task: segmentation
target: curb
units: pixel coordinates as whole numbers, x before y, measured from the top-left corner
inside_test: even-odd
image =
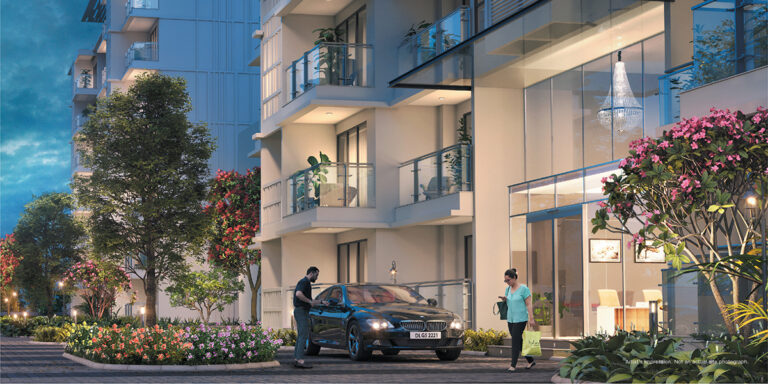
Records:
[[[260,362],[236,364],[200,365],[139,365],[98,363],[66,353],[62,353],[63,357],[83,365],[96,369],[123,371],[133,371],[156,372],[164,371],[187,372],[212,371],[227,371],[266,368],[271,368],[280,366],[279,362],[275,360],[264,362]]]
[[[31,340],[27,343],[42,345],[59,345],[64,346],[67,344],[64,342],[43,342]]]
[[[560,374],[554,374],[551,379],[551,383],[560,384],[569,384],[573,383],[580,384],[602,384],[600,383],[588,381],[572,381],[569,379],[563,378],[558,375]]]

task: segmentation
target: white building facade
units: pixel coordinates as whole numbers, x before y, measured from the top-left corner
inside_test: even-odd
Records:
[[[253,135],[262,166],[262,228],[253,241],[262,251],[263,283],[262,318],[271,327],[291,327],[291,289],[311,264],[321,269],[319,283],[396,281],[416,287],[425,296],[463,316],[467,327],[507,329],[491,309],[504,290],[503,272],[513,267],[535,294],[534,311],[545,338],[558,341],[616,329],[648,329],[648,302],[662,300],[661,324],[677,335],[718,329],[723,324],[710,293],[694,280],[671,279],[672,267],[665,262],[638,260],[621,235],[591,232],[591,219],[602,196],[600,178],[618,171],[618,161],[627,155],[629,142],[644,136],[656,137],[682,117],[705,115],[711,107],[752,111],[768,104],[768,73],[765,36],[753,34],[766,24],[765,1],[733,1],[536,0],[267,0],[260,3],[263,28],[253,33],[262,39],[262,86],[261,131]],[[599,113],[620,88],[636,101],[637,116],[626,125]],[[705,60],[707,30],[735,41],[738,52],[719,52],[725,64],[717,74]],[[599,261],[592,250],[615,246],[618,259]],[[330,28],[339,38],[317,42],[319,28]],[[720,25],[746,24],[746,31],[724,32]],[[327,163],[311,165],[310,156]],[[422,20],[431,26],[418,30]]]
[[[89,0],[82,21],[100,23],[103,27],[92,49],[80,50],[70,70],[73,84],[72,113],[72,136],[76,135],[87,119],[86,108],[115,91],[126,91],[141,73],[156,72],[185,78],[193,107],[188,117],[190,121],[206,123],[217,147],[210,161],[211,176],[215,175],[217,169],[243,172],[258,165],[258,160],[248,156],[253,148],[250,136],[258,131],[260,102],[259,68],[248,65],[248,61],[259,48],[259,41],[251,38],[251,31],[259,28],[259,1],[243,0]],[[250,320],[250,292],[244,292],[238,302],[220,313],[211,318]],[[159,317],[197,318],[197,312],[170,306],[168,295],[159,293],[157,313]],[[141,280],[135,277],[132,282],[139,299],[133,306],[127,304],[128,297],[121,297],[116,305],[120,315],[137,315],[145,300]],[[72,173],[89,172],[80,163],[73,143],[72,154]],[[130,257],[126,257],[126,263],[131,263]]]

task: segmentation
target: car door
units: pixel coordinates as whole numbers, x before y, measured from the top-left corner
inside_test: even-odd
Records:
[[[338,304],[326,306],[325,315],[325,319],[327,322],[327,334],[326,336],[329,344],[340,347],[345,336],[345,329],[343,329],[343,320],[345,313],[344,308],[345,308],[342,289],[341,286],[334,286],[330,292],[326,300],[334,300]]]
[[[327,332],[327,323],[325,316],[325,311],[326,307],[322,305],[315,305],[309,310],[310,324],[310,339],[317,343],[325,344],[326,342],[324,334]],[[318,300],[326,300],[332,288],[328,288],[314,298]]]

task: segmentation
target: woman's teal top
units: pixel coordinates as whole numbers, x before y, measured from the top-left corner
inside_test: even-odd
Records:
[[[507,321],[511,323],[526,322],[528,319],[528,312],[525,299],[531,296],[530,289],[526,286],[521,284],[514,292],[511,292],[511,288],[507,286],[505,294],[508,306]]]

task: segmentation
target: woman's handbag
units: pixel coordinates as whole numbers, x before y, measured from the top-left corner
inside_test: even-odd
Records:
[[[523,337],[522,356],[541,356],[541,349],[540,345],[541,331],[523,331]]]
[[[507,304],[506,300],[503,300],[498,302],[494,304],[493,309],[493,313],[494,315],[498,315],[500,316],[500,320],[507,320],[508,305]]]

